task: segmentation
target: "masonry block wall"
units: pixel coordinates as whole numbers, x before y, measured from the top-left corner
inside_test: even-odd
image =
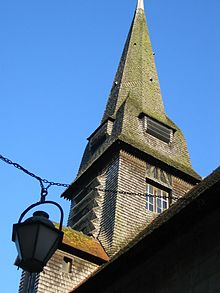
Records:
[[[39,274],[33,274],[32,278],[30,278],[30,274],[23,271],[19,289],[19,293],[26,293],[28,289],[33,288],[30,292],[45,293],[68,293],[77,286],[90,275],[97,270],[99,266],[97,265],[65,252],[58,250],[49,261],[43,272]],[[65,260],[72,260],[69,263]]]

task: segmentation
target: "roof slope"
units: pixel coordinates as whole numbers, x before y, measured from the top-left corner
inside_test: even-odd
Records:
[[[110,147],[118,142],[123,142],[139,152],[141,157],[145,156],[149,156],[185,174],[189,175],[193,180],[197,181],[201,180],[200,176],[193,170],[184,136],[182,132],[168,117],[165,112],[161,94],[159,81],[150,40],[145,14],[143,7],[143,1],[139,0],[119,65],[113,84],[102,120],[101,124],[95,132],[90,136],[89,140],[93,138],[101,128],[105,126],[110,119],[113,124],[111,133],[107,135],[107,139],[104,140],[94,152],[89,141],[86,148],[82,159],[78,175],[74,183],[96,162],[99,161],[103,154],[110,149]],[[147,116],[173,130],[173,137],[172,142],[167,144],[151,136],[146,134],[141,117]],[[64,192],[63,196],[67,198],[68,189]]]
[[[86,292],[91,286],[95,291],[107,274],[107,278],[111,282],[110,276],[113,276],[112,271],[116,271],[119,267],[119,262],[123,263],[120,267],[126,270],[128,259],[135,257],[135,250],[139,247],[145,248],[148,247],[149,251],[156,249],[160,249],[163,237],[163,241],[170,241],[170,238],[166,236],[169,234],[172,239],[174,232],[183,233],[179,226],[182,223],[188,222],[189,226],[197,218],[204,217],[204,213],[210,213],[219,207],[216,203],[216,198],[219,203],[220,179],[220,166],[213,173],[208,176],[200,183],[192,189],[181,199],[167,210],[162,213],[135,238],[131,243],[112,258],[109,262],[104,265],[82,284],[73,291],[76,292]],[[157,240],[161,238],[161,242]]]
[[[61,245],[59,248],[62,250],[71,252],[77,255],[86,259],[93,260],[97,263],[97,262],[102,263],[108,261],[109,259],[108,255],[107,255],[99,241],[82,233],[72,229],[73,228],[67,227],[63,227],[62,230],[64,234],[63,240]]]
[[[135,102],[136,107],[138,107],[140,112],[148,113],[149,115],[158,117],[160,119],[164,120],[164,108],[161,95],[159,82],[158,78],[152,49],[145,17],[144,10],[142,9],[137,9],[135,13],[134,17],[127,39],[122,55],[118,69],[115,77],[102,122],[106,120],[110,116],[115,118],[118,110],[126,100],[129,94],[131,100],[132,98]]]

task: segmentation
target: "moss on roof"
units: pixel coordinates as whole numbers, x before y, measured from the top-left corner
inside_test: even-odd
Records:
[[[201,180],[199,175],[192,168],[186,142],[182,132],[168,117],[165,113],[154,58],[144,12],[142,9],[138,9],[135,14],[121,58],[102,121],[102,123],[110,118],[115,120],[113,126],[113,130],[111,136],[107,138],[105,142],[100,145],[95,152],[92,152],[89,143],[87,144],[76,180],[93,165],[93,163],[98,161],[102,156],[115,142],[120,140],[145,153],[184,173],[189,175],[197,180]],[[143,127],[140,129],[140,121],[139,117],[141,113],[147,115],[175,130],[173,141],[167,148],[155,147],[147,139]],[[64,198],[68,192],[65,191]]]
[[[165,113],[158,115],[154,115],[154,113],[146,113],[150,116],[160,122],[175,130],[174,133],[174,137],[172,143],[166,147],[170,152],[164,152],[159,148],[155,147],[146,141],[145,136],[138,131],[139,126],[139,122],[140,110],[136,107],[135,100],[131,94],[124,104],[123,125],[122,130],[118,138],[143,152],[150,155],[159,160],[185,173],[186,173],[199,180],[201,180],[201,178],[192,168],[190,159],[187,147],[186,141],[182,132],[177,125],[170,120]]]
[[[109,262],[105,264],[96,271],[87,279],[74,290],[75,291],[80,292],[80,289],[83,289],[84,283],[91,282],[94,278],[99,277],[102,272],[106,269],[117,264],[115,263],[122,258],[120,257],[126,257],[126,253],[135,253],[131,250],[135,249],[136,245],[142,241],[148,239],[147,237],[158,231],[158,228],[162,227],[167,223],[174,217],[182,212],[188,206],[198,199],[215,186],[215,187],[220,184],[220,167],[219,167],[215,170],[187,193],[184,196],[181,200],[179,200],[168,209],[166,210],[158,216],[139,233],[130,243],[111,258]],[[212,195],[219,195],[217,193]],[[146,241],[145,244],[146,247]]]
[[[89,254],[93,256],[97,257],[105,261],[108,261],[109,259],[108,255],[107,255],[99,241],[82,233],[72,229],[73,228],[67,227],[63,227],[62,230],[64,233],[64,235],[62,243],[69,246],[73,248]],[[58,227],[57,223],[56,226]]]
[[[135,91],[135,102],[138,108],[145,112],[153,111],[156,115],[164,113],[164,108],[160,91],[160,87],[155,64],[154,58],[145,17],[144,11],[139,9],[136,12],[130,29],[121,59],[115,78],[113,85],[102,121],[106,120],[108,117],[112,116],[115,118],[118,110],[125,101],[129,92]]]
[[[164,110],[156,68],[150,40],[144,12],[142,9],[138,9],[135,14],[128,36],[119,66],[102,121],[106,121],[110,117],[115,118],[114,126],[114,130],[111,138],[93,154],[87,145],[80,168],[79,175],[83,173],[106,149],[108,145],[111,145],[113,141],[119,139],[160,160],[171,166],[200,180],[200,176],[192,169],[185,139],[181,131],[167,116]],[[144,139],[144,135],[137,131],[138,127],[137,118],[141,113],[145,114],[175,130],[175,136],[171,147],[172,151],[165,153],[160,149],[154,148]]]

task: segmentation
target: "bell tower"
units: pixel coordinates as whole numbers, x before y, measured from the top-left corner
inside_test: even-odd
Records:
[[[68,225],[74,229],[98,239],[109,255],[113,255],[129,242],[156,217],[171,205],[196,184],[201,178],[192,168],[185,139],[180,129],[168,117],[165,112],[161,94],[159,81],[156,68],[145,15],[143,0],[138,0],[133,19],[106,106],[102,120],[99,126],[90,136],[81,163],[77,177],[66,191],[61,195],[65,198],[71,200],[71,204]]]

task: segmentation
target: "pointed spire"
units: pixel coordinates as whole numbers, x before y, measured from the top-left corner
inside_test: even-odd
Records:
[[[154,54],[152,49],[149,35],[144,10],[144,0],[138,0],[137,4],[137,8],[134,14],[134,18],[130,29],[121,59],[110,94],[102,121],[103,122],[109,117],[115,118],[119,109],[124,102],[129,94],[140,111],[156,118],[158,117],[161,122],[164,122],[165,116],[161,93],[154,58]]]
[[[115,77],[103,117],[101,123],[101,128],[99,128],[90,136],[89,141],[82,160],[78,176],[80,176],[94,162],[100,158],[108,148],[118,141],[122,142],[167,164],[197,178],[198,177],[192,168],[185,140],[181,131],[167,116],[164,109],[158,76],[146,20],[144,9],[144,0],[138,0],[134,16]],[[174,129],[175,133],[172,144],[160,148],[160,144],[146,136],[146,130],[143,125],[146,121],[146,116],[170,129]],[[91,146],[92,137],[94,138],[98,131],[104,131],[100,132],[100,137],[105,137],[102,133],[105,133],[106,137],[105,144],[101,142],[97,150],[93,152]]]
[[[144,0],[138,0],[137,7],[137,9],[141,9],[144,10]]]

